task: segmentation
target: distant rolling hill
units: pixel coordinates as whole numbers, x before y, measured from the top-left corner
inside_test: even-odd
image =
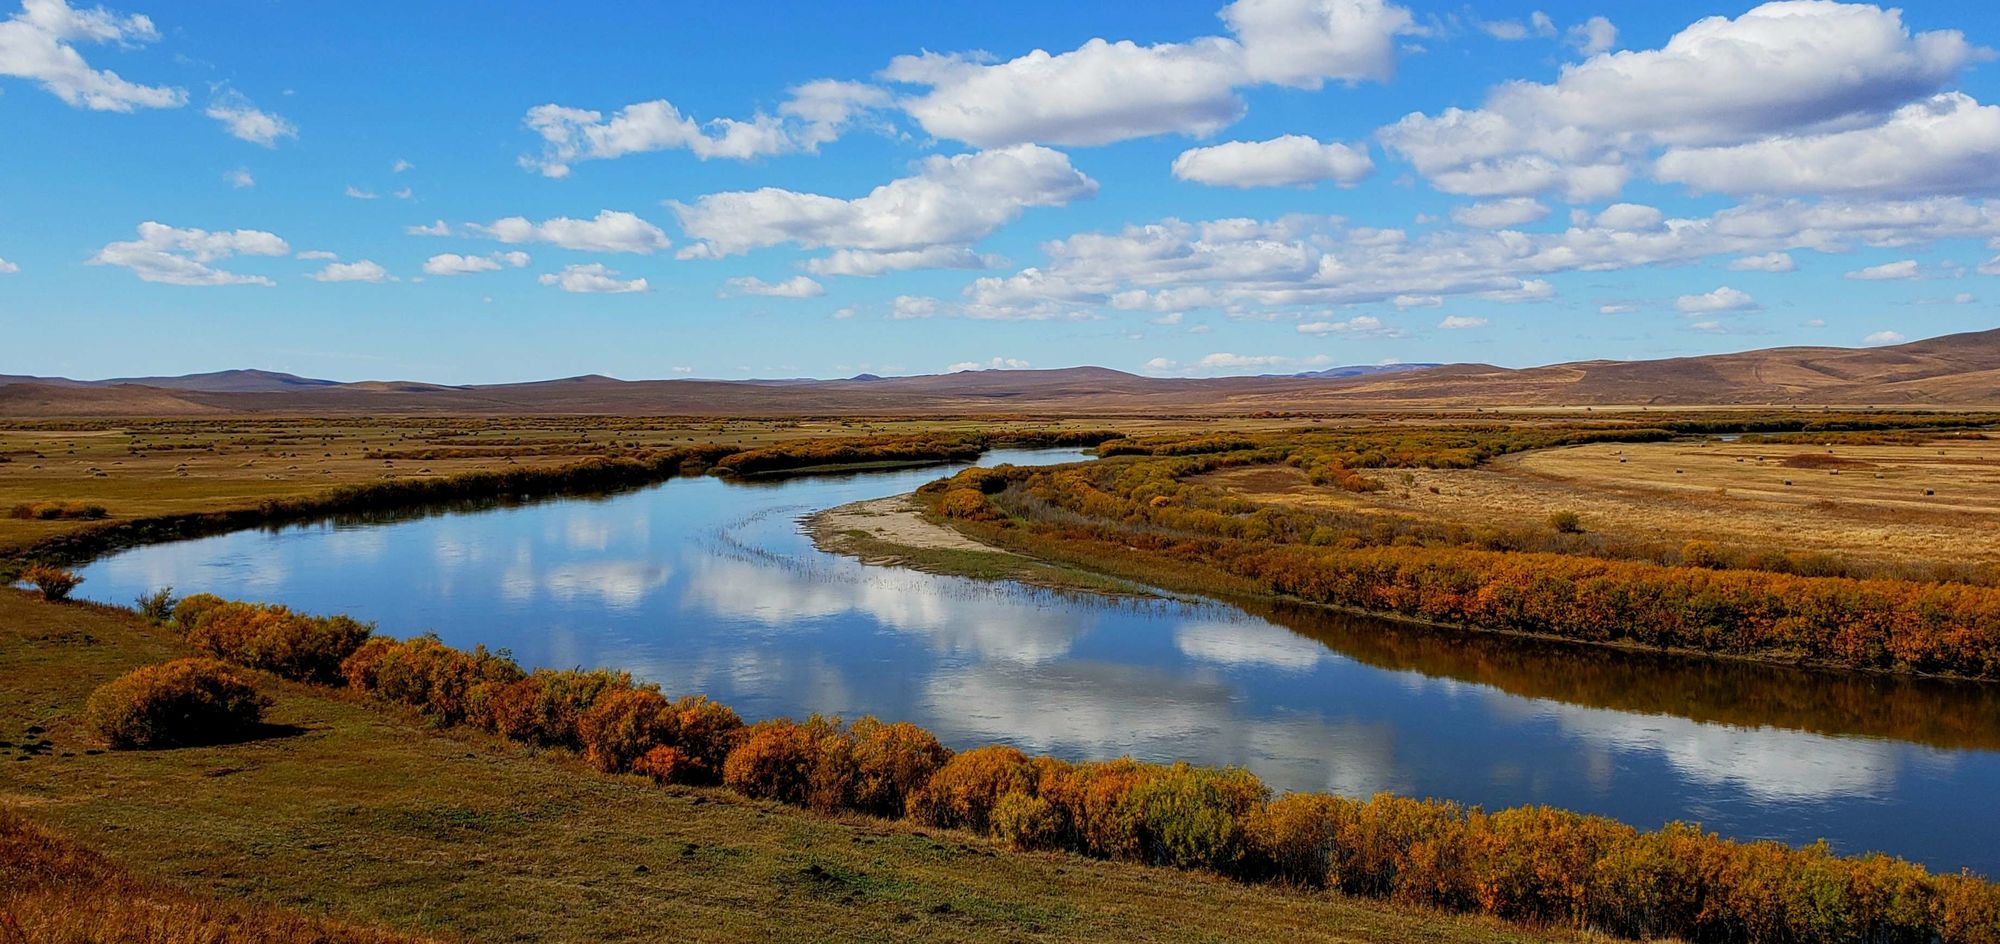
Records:
[[[1874,348],[1793,347],[1649,361],[1587,361],[1521,369],[1475,364],[1346,367],[1300,374],[1199,379],[1143,377],[1101,367],[977,371],[905,377],[861,376],[838,380],[624,380],[594,375],[525,383],[459,386],[407,381],[334,382],[256,370],[96,381],[0,374],[0,417],[191,416],[225,413],[324,414],[615,414],[630,415],[1096,414],[1243,413],[1270,411],[1400,410],[1519,406],[1645,406],[1794,405],[2000,407],[2000,328]]]

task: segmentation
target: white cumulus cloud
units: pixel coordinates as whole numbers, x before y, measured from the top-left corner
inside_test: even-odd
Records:
[[[318,272],[310,274],[308,278],[322,282],[355,282],[380,283],[393,280],[382,266],[370,260],[361,260],[350,263],[330,263]]]
[[[1866,267],[1845,273],[1844,278],[1852,280],[1875,281],[1916,279],[1919,275],[1919,264],[1915,259],[1909,259]]]
[[[530,109],[523,122],[545,142],[540,156],[523,156],[520,164],[550,177],[566,177],[576,161],[616,158],[632,154],[683,149],[700,160],[721,159],[746,160],[778,154],[816,150],[818,145],[834,139],[861,114],[890,104],[887,91],[860,83],[822,80],[796,87],[774,115],[760,113],[747,120],[724,118],[698,122],[664,99],[629,104],[608,117],[599,111],[547,103]]]
[[[219,122],[230,135],[239,139],[273,149],[280,140],[297,137],[296,126],[280,116],[257,108],[242,94],[230,89],[224,89],[216,94],[205,111],[206,116]]]
[[[964,361],[951,364],[947,369],[946,373],[954,373],[966,371],[993,370],[1011,370],[1026,369],[1031,366],[1028,361],[1016,358],[996,357],[984,362],[972,361]]]
[[[1494,88],[1480,109],[1448,109],[1435,115],[1412,114],[1380,132],[1383,141],[1440,190],[1481,196],[1524,195],[1559,188],[1576,201],[1615,195],[1656,148],[1678,148],[1659,162],[1662,178],[1721,187],[1725,174],[1705,170],[1734,158],[1728,150],[1701,157],[1688,149],[1797,148],[1782,137],[1824,133],[1831,127],[1870,127],[1917,99],[1937,93],[1970,63],[1990,55],[1950,29],[1911,34],[1898,9],[1811,0],[1782,0],[1757,7],[1733,19],[1714,15],[1686,27],[1659,49],[1600,53],[1563,68],[1554,83],[1508,82]],[[1760,170],[1735,187],[1773,187],[1796,172],[1781,168]],[[1841,145],[1816,150],[1800,159],[1824,160]],[[1877,181],[1861,189],[1898,189]]]
[[[645,277],[627,280],[617,278],[618,273],[600,263],[567,265],[560,273],[547,273],[538,277],[538,282],[543,285],[559,287],[565,292],[585,294],[605,294],[638,293],[647,291],[649,286]]]
[[[1169,133],[1204,136],[1236,122],[1247,108],[1236,89],[1261,83],[1315,89],[1329,81],[1385,80],[1393,73],[1396,36],[1419,31],[1409,11],[1380,0],[1237,0],[1219,13],[1234,37],[1213,36],[1150,45],[1094,38],[1074,49],[1055,53],[1039,49],[1000,63],[982,54],[926,53],[896,57],[881,74],[888,81],[925,89],[897,102],[929,134],[987,148],[1024,143],[1088,146]]]
[[[756,277],[740,277],[727,279],[725,294],[732,294],[792,298],[809,298],[824,295],[827,290],[819,282],[802,275],[774,282],[768,282]]]
[[[1294,134],[1263,141],[1234,141],[1212,146],[1186,150],[1175,159],[1171,169],[1176,178],[1210,185],[1242,188],[1307,186],[1328,180],[1341,187],[1353,186],[1367,176],[1374,166],[1365,145],[1320,142],[1308,136]]]
[[[468,224],[466,228],[469,234],[511,244],[546,243],[573,250],[649,254],[669,247],[670,241],[659,227],[629,212],[605,210],[588,220],[558,216],[538,223],[519,216],[498,219],[489,224]]]
[[[24,0],[21,11],[0,23],[0,75],[32,80],[70,105],[100,111],[129,112],[139,108],[174,108],[186,103],[186,92],[175,87],[142,85],[125,80],[113,71],[92,69],[76,48],[77,44],[110,43],[133,46],[156,41],[160,35],[151,20],[142,14],[121,15],[102,8],[76,9],[63,0]]]
[[[1537,221],[1546,217],[1549,212],[1549,208],[1531,197],[1517,197],[1502,200],[1479,203],[1454,208],[1450,214],[1453,221],[1461,225],[1485,229],[1497,229]]]
[[[492,253],[484,256],[470,256],[451,253],[436,254],[428,258],[422,267],[426,274],[441,276],[452,276],[499,270],[505,267],[522,268],[532,261],[527,253],[518,251]]]
[[[180,285],[275,284],[267,277],[235,274],[208,264],[238,255],[281,256],[291,252],[286,241],[272,233],[256,230],[210,231],[194,228],[177,228],[149,220],[137,226],[138,240],[110,242],[89,260],[89,264],[125,267],[144,281]]]
[[[1732,271],[1756,271],[1772,273],[1793,272],[1797,266],[1789,254],[1782,252],[1772,252],[1741,257],[1729,262],[1728,269]]]
[[[1073,167],[1065,154],[1034,145],[1019,146],[948,157],[934,156],[919,162],[916,174],[881,185],[862,198],[849,199],[773,188],[709,194],[689,204],[672,203],[686,234],[702,242],[684,256],[724,256],[789,242],[807,248],[847,248],[881,252],[898,252],[940,246],[963,246],[985,237],[1030,207],[1060,206],[1095,194],[1098,184]]]
[[[1746,310],[1756,307],[1755,300],[1750,294],[1727,286],[1723,286],[1706,293],[1683,295],[1676,300],[1676,308],[1683,313],[1699,314]]]

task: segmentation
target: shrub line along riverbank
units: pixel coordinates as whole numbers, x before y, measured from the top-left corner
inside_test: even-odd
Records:
[[[1370,471],[1393,467],[1470,468],[1486,458],[1527,449],[1616,439],[1629,432],[1593,428],[1526,431],[1458,428],[1246,437],[1207,436],[1115,442],[1100,450],[1130,458],[1045,468],[970,469],[917,491],[929,512],[986,543],[1041,559],[1180,591],[1225,597],[1268,595],[1445,625],[1661,651],[1695,652],[1785,664],[1987,680],[2000,679],[2000,588],[1972,584],[1798,574],[1762,566],[1725,569],[1692,562],[1671,565],[1549,550],[1495,550],[1479,532],[1417,536],[1390,527],[1344,531],[1335,517],[1314,510],[1259,504],[1189,481],[1215,469],[1275,465],[1302,469],[1317,483],[1356,492],[1383,487]]]
[[[1694,942],[2000,942],[2000,887],[1970,875],[1938,875],[1889,856],[1837,857],[1822,844],[1797,849],[1770,842],[1738,843],[1681,823],[1645,833],[1611,820],[1538,806],[1497,811],[1384,795],[1365,801],[1305,792],[1275,797],[1248,771],[1119,761],[1071,763],[993,745],[954,753],[914,724],[775,719],[745,726],[731,709],[695,695],[674,699],[614,671],[524,671],[501,654],[453,649],[428,636],[399,641],[375,636],[345,617],[309,617],[282,608],[195,596],[175,607],[173,621],[188,643],[212,655],[300,682],[339,685],[413,707],[441,726],[466,725],[540,747],[577,751],[600,772],[642,774],[667,783],[720,783],[748,797],[774,800],[820,812],[869,814],[991,835],[1023,850],[1052,849],[1150,865],[1215,872],[1246,882],[1276,882],[1636,938],[1674,936]]]

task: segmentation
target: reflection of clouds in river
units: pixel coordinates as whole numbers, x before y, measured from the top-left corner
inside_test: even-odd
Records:
[[[565,507],[562,514],[548,521],[542,534],[546,543],[581,551],[605,551],[614,543],[644,545],[649,541],[651,530],[650,515],[625,513],[597,504],[581,504]]]
[[[531,600],[539,593],[566,604],[593,597],[603,606],[614,609],[631,609],[641,604],[650,591],[666,583],[674,572],[671,567],[646,560],[621,560],[567,563],[544,569],[535,568],[531,559],[517,561],[500,579],[500,593],[507,599],[517,601]]]
[[[1665,715],[1638,715],[1610,710],[1549,703],[1540,707],[1565,734],[1610,751],[1656,753],[1687,779],[1709,785],[1732,785],[1765,800],[1810,800],[1844,796],[1877,797],[1891,792],[1904,761],[1915,757],[1949,767],[1950,755],[1884,741],[1843,738],[1768,728],[1749,728],[1699,722]]]
[[[1192,621],[1181,624],[1175,631],[1175,643],[1181,653],[1194,660],[1228,666],[1266,666],[1291,671],[1304,671],[1316,667],[1328,651],[1321,643],[1300,636],[1286,629],[1245,616],[1239,620]]]
[[[1400,683],[1413,696],[1427,693],[1476,700],[1493,719],[1517,724],[1551,720],[1563,734],[1598,751],[1584,756],[1586,777],[1600,788],[1609,784],[1609,770],[1620,765],[1601,755],[1617,753],[1655,755],[1689,781],[1709,786],[1729,786],[1763,800],[1808,800],[1841,797],[1877,797],[1892,793],[1901,766],[1915,759],[1926,766],[1951,766],[1952,755],[1889,741],[1829,736],[1787,729],[1727,725],[1662,714],[1644,714],[1510,695],[1485,686],[1406,673]]]
[[[976,665],[938,672],[927,682],[927,713],[940,736],[959,744],[1007,740],[1030,750],[1104,759],[1129,754],[1155,760],[1185,759],[1205,763],[1252,766],[1276,789],[1327,790],[1360,797],[1395,787],[1393,734],[1385,725],[1330,722],[1314,715],[1283,713],[1268,718],[1240,715],[1241,697],[1232,687],[1144,667],[1077,661],[1032,668]]]
[[[371,562],[381,558],[388,548],[388,537],[384,529],[373,527],[336,526],[319,541],[321,551],[329,557],[342,562]]]
[[[833,571],[754,560],[699,557],[693,560],[684,603],[722,616],[751,621],[776,629],[794,628],[793,624],[853,613],[866,615],[887,628],[926,636],[940,652],[1037,665],[1062,657],[1086,627],[1074,608],[1036,605],[1030,595],[979,588],[964,582],[901,569],[870,568],[865,571]]]

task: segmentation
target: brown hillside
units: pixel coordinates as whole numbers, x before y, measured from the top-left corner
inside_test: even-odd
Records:
[[[0,417],[177,416],[225,412],[297,414],[570,414],[684,415],[1081,414],[1240,413],[1291,410],[1422,409],[1520,406],[1650,406],[1795,405],[2000,407],[2000,328],[1877,348],[1788,347],[1718,355],[1628,362],[1597,360],[1522,369],[1463,364],[1337,378],[1272,376],[1195,379],[1149,378],[1096,367],[821,381],[622,380],[594,375],[527,383],[457,386],[410,382],[327,383],[237,371],[256,380],[232,385],[257,389],[164,389],[143,384],[68,385],[56,378],[0,379]]]

